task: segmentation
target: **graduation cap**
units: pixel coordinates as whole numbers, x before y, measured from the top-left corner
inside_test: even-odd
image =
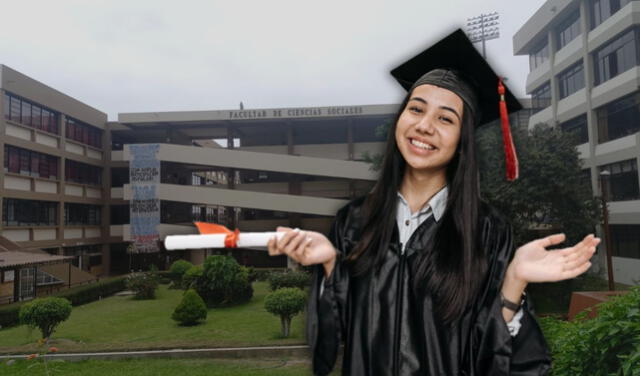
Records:
[[[458,29],[424,51],[392,70],[391,74],[406,90],[411,91],[417,86],[424,84],[430,84],[444,88],[455,93],[460,97],[476,119],[476,124],[481,125],[488,123],[500,118],[502,127],[507,169],[507,180],[515,180],[518,176],[518,162],[510,130],[507,107],[512,112],[520,110],[522,106],[512,93],[503,85],[501,77],[496,74],[486,60],[482,57],[462,30]]]

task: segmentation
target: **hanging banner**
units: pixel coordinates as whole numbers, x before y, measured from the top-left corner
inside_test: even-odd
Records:
[[[128,145],[131,157],[129,165],[129,179],[132,192],[132,197],[130,203],[130,220],[131,236],[136,253],[158,252],[159,235],[157,227],[160,223],[160,201],[157,195],[157,188],[160,183],[160,162],[157,158],[159,144],[147,144],[143,145]]]

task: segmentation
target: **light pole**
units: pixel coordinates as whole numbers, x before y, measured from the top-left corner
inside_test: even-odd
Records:
[[[485,42],[488,40],[499,38],[500,35],[499,30],[499,15],[497,11],[489,14],[482,14],[479,16],[467,19],[467,34],[472,43],[482,42],[482,55],[486,60],[486,51]]]
[[[610,173],[607,169],[600,172],[601,184],[601,190],[602,196],[601,196],[603,212],[603,227],[605,239],[606,249],[607,268],[608,276],[608,286],[610,292],[615,290],[612,262],[612,252],[610,232],[608,218],[608,209],[607,205],[608,199],[608,178],[610,177]]]

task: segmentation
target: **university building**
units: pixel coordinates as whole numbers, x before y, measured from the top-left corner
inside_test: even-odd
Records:
[[[636,284],[640,278],[640,180],[638,172],[640,147],[640,1],[618,0],[549,0],[527,21],[513,37],[514,53],[518,55],[528,55],[530,59],[530,72],[527,78],[526,89],[531,95],[533,114],[528,122],[530,127],[542,123],[578,133],[578,147],[583,163],[585,175],[589,177],[594,195],[601,196],[605,191],[608,204],[614,275],[616,282]],[[605,265],[604,252],[600,250],[601,265]],[[600,249],[605,247],[604,241]]]
[[[117,122],[108,122],[106,114],[5,66],[0,65],[0,146],[3,150],[0,188],[2,219],[0,226],[0,304],[27,299],[108,276],[148,267],[152,263],[165,268],[175,258],[185,258],[197,264],[215,250],[178,251],[166,252],[161,241],[168,234],[195,233],[194,220],[215,222],[246,231],[272,231],[278,226],[298,227],[328,233],[335,211],[349,200],[370,191],[376,176],[364,158],[382,152],[384,136],[375,129],[390,121],[398,105],[383,105],[119,114]],[[287,266],[286,257],[271,258],[262,250],[243,250],[231,252],[240,263],[259,266]]]

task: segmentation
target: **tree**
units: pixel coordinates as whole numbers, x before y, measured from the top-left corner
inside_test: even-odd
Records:
[[[127,288],[135,293],[135,299],[155,299],[155,293],[159,284],[159,280],[156,269],[149,272],[136,272],[132,273],[127,277],[126,282]]]
[[[500,124],[480,128],[477,139],[478,151],[480,165],[481,187],[483,198],[505,215],[512,222],[516,244],[523,244],[540,236],[541,232],[564,232],[567,236],[566,244],[573,244],[582,239],[586,233],[592,232],[601,215],[598,201],[592,196],[590,180],[584,178],[582,164],[575,146],[576,142],[575,135],[539,123],[529,133],[524,129],[515,129],[513,133],[519,160],[520,176],[516,181],[508,182],[505,177],[504,154]]]
[[[248,270],[238,264],[232,256],[214,255],[206,258],[204,263],[202,276],[197,279],[196,285],[196,289],[199,294],[205,301],[208,307],[237,304],[245,302],[251,299],[253,292],[252,286],[248,279]]]
[[[38,298],[23,305],[20,310],[19,317],[22,323],[34,328],[39,328],[42,334],[42,338],[48,340],[58,325],[69,318],[72,309],[72,305],[67,299],[55,297],[48,297],[46,298]]]
[[[169,274],[174,286],[182,286],[182,282],[184,274],[194,265],[188,261],[180,259],[172,263],[169,269]]]
[[[203,265],[197,265],[193,266],[186,271],[182,277],[182,283],[181,287],[184,289],[189,289],[195,287],[198,279],[202,276],[203,272]]]
[[[187,326],[199,324],[200,320],[205,320],[207,316],[207,308],[203,300],[194,289],[189,289],[184,294],[182,300],[175,310],[172,315],[172,319],[176,321],[181,325]]]
[[[272,314],[280,316],[282,333],[283,337],[288,337],[290,332],[290,325],[293,317],[304,310],[306,299],[306,294],[300,289],[293,287],[284,288],[278,289],[265,297],[265,309]]]

